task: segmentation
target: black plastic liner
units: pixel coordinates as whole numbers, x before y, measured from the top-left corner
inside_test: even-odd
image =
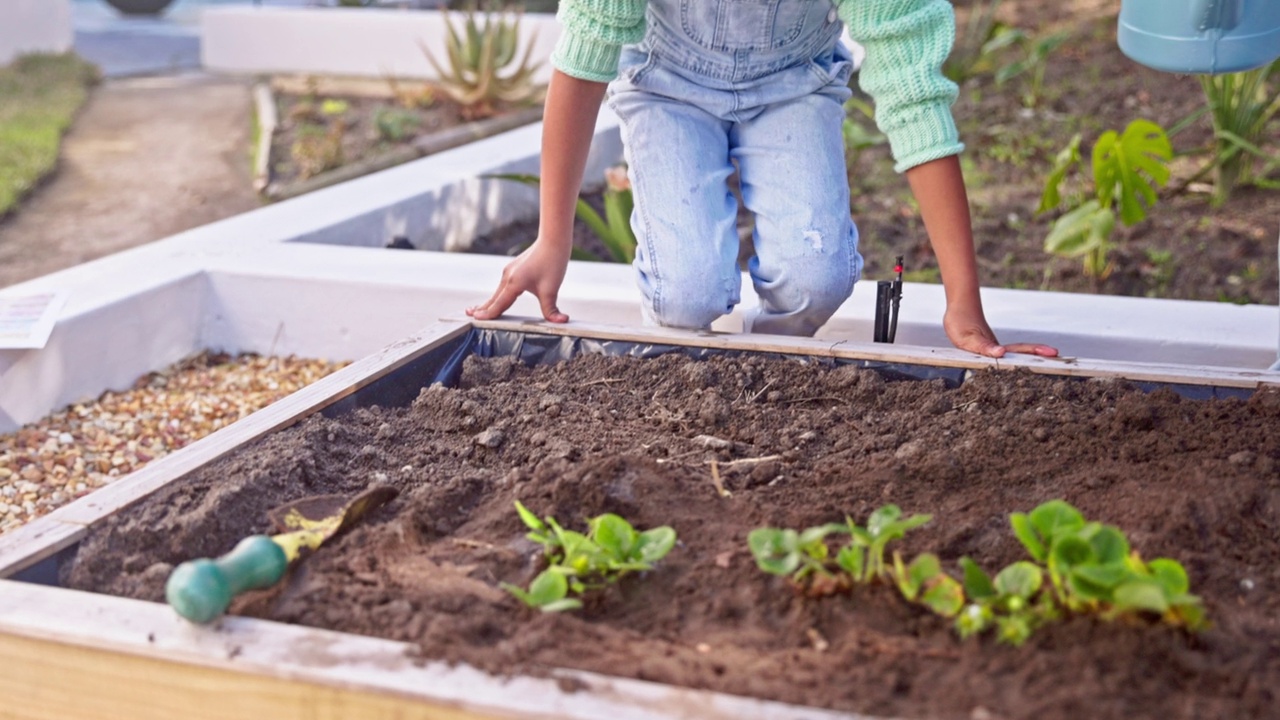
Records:
[[[565,361],[581,355],[592,354],[610,357],[652,358],[675,352],[699,361],[713,356],[741,357],[749,354],[835,367],[849,365],[875,370],[889,380],[943,380],[947,387],[956,388],[971,374],[965,369],[842,358],[818,357],[800,354],[764,353],[749,351],[573,337],[515,331],[472,328],[469,332],[411,362],[324,410],[326,417],[337,417],[357,407],[405,407],[413,401],[422,389],[436,383],[451,387],[457,385],[466,356],[473,355],[484,358],[515,357],[528,366],[547,365]],[[1134,385],[1145,391],[1168,388],[1188,399],[1250,398],[1253,389],[1133,381]]]

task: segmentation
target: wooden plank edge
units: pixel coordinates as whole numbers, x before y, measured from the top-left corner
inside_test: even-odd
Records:
[[[522,717],[573,720],[650,720],[654,718],[707,720],[874,720],[863,716],[576,671],[559,673],[573,682],[524,676],[497,678],[469,666],[416,660],[410,644],[248,618],[228,617],[208,626],[191,625],[161,604],[0,580],[0,664],[0,696],[5,697],[5,718],[116,717],[203,720],[228,717],[311,718],[438,718],[445,720]]]
[[[752,334],[707,332],[643,326],[619,326],[585,323],[555,324],[532,318],[510,318],[505,320],[473,321],[474,328],[643,343],[841,358],[975,370],[1004,370],[1023,369],[1040,374],[1080,377],[1123,378],[1137,381],[1253,389],[1265,386],[1280,386],[1280,373],[1266,370],[1248,370],[1226,367],[1144,363],[1081,358],[1044,358],[1030,355],[1014,354],[998,359],[975,355],[957,349]]]
[[[297,422],[352,394],[428,352],[468,331],[471,324],[460,322],[442,322],[433,324],[301,389],[278,401],[187,446],[155,460],[138,470],[71,503],[0,536],[0,578],[9,576],[41,561],[80,540],[91,525],[186,474],[229,453],[242,445]]]

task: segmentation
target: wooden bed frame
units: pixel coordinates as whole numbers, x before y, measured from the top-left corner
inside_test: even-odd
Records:
[[[207,627],[189,624],[164,605],[71,590],[9,578],[30,576],[72,550],[93,525],[195,469],[338,402],[475,329],[659,345],[762,352],[963,369],[1025,369],[1032,372],[1075,377],[1118,377],[1154,383],[1240,389],[1280,386],[1280,374],[1219,368],[1012,356],[997,361],[950,349],[578,324],[556,325],[520,320],[486,322],[442,321],[347,367],[254,414],[46,516],[0,537],[0,717],[60,720],[79,718],[320,720],[332,718],[469,720],[483,718],[635,719],[656,718],[819,720],[860,716],[567,670],[546,678],[497,678],[471,668],[415,659],[408,644],[247,618],[227,617]]]

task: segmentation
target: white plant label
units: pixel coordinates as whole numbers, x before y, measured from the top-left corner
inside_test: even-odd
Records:
[[[20,296],[0,296],[0,349],[39,349],[45,346],[56,322],[59,313],[67,298],[67,292],[51,292],[39,294]]]

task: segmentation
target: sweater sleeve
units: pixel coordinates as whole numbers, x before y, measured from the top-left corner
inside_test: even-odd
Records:
[[[579,79],[600,82],[608,82],[617,76],[621,45],[640,42],[645,30],[645,0],[561,0],[557,16],[563,29],[552,55],[552,64],[558,70]]]
[[[859,74],[860,86],[874,99],[877,125],[888,138],[895,161],[895,171],[902,172],[917,165],[961,152],[963,148],[950,108],[958,93],[958,87],[941,73],[941,67],[951,50],[955,35],[954,11],[946,0],[836,0],[839,13],[849,29],[850,36],[865,48],[866,56]]]

